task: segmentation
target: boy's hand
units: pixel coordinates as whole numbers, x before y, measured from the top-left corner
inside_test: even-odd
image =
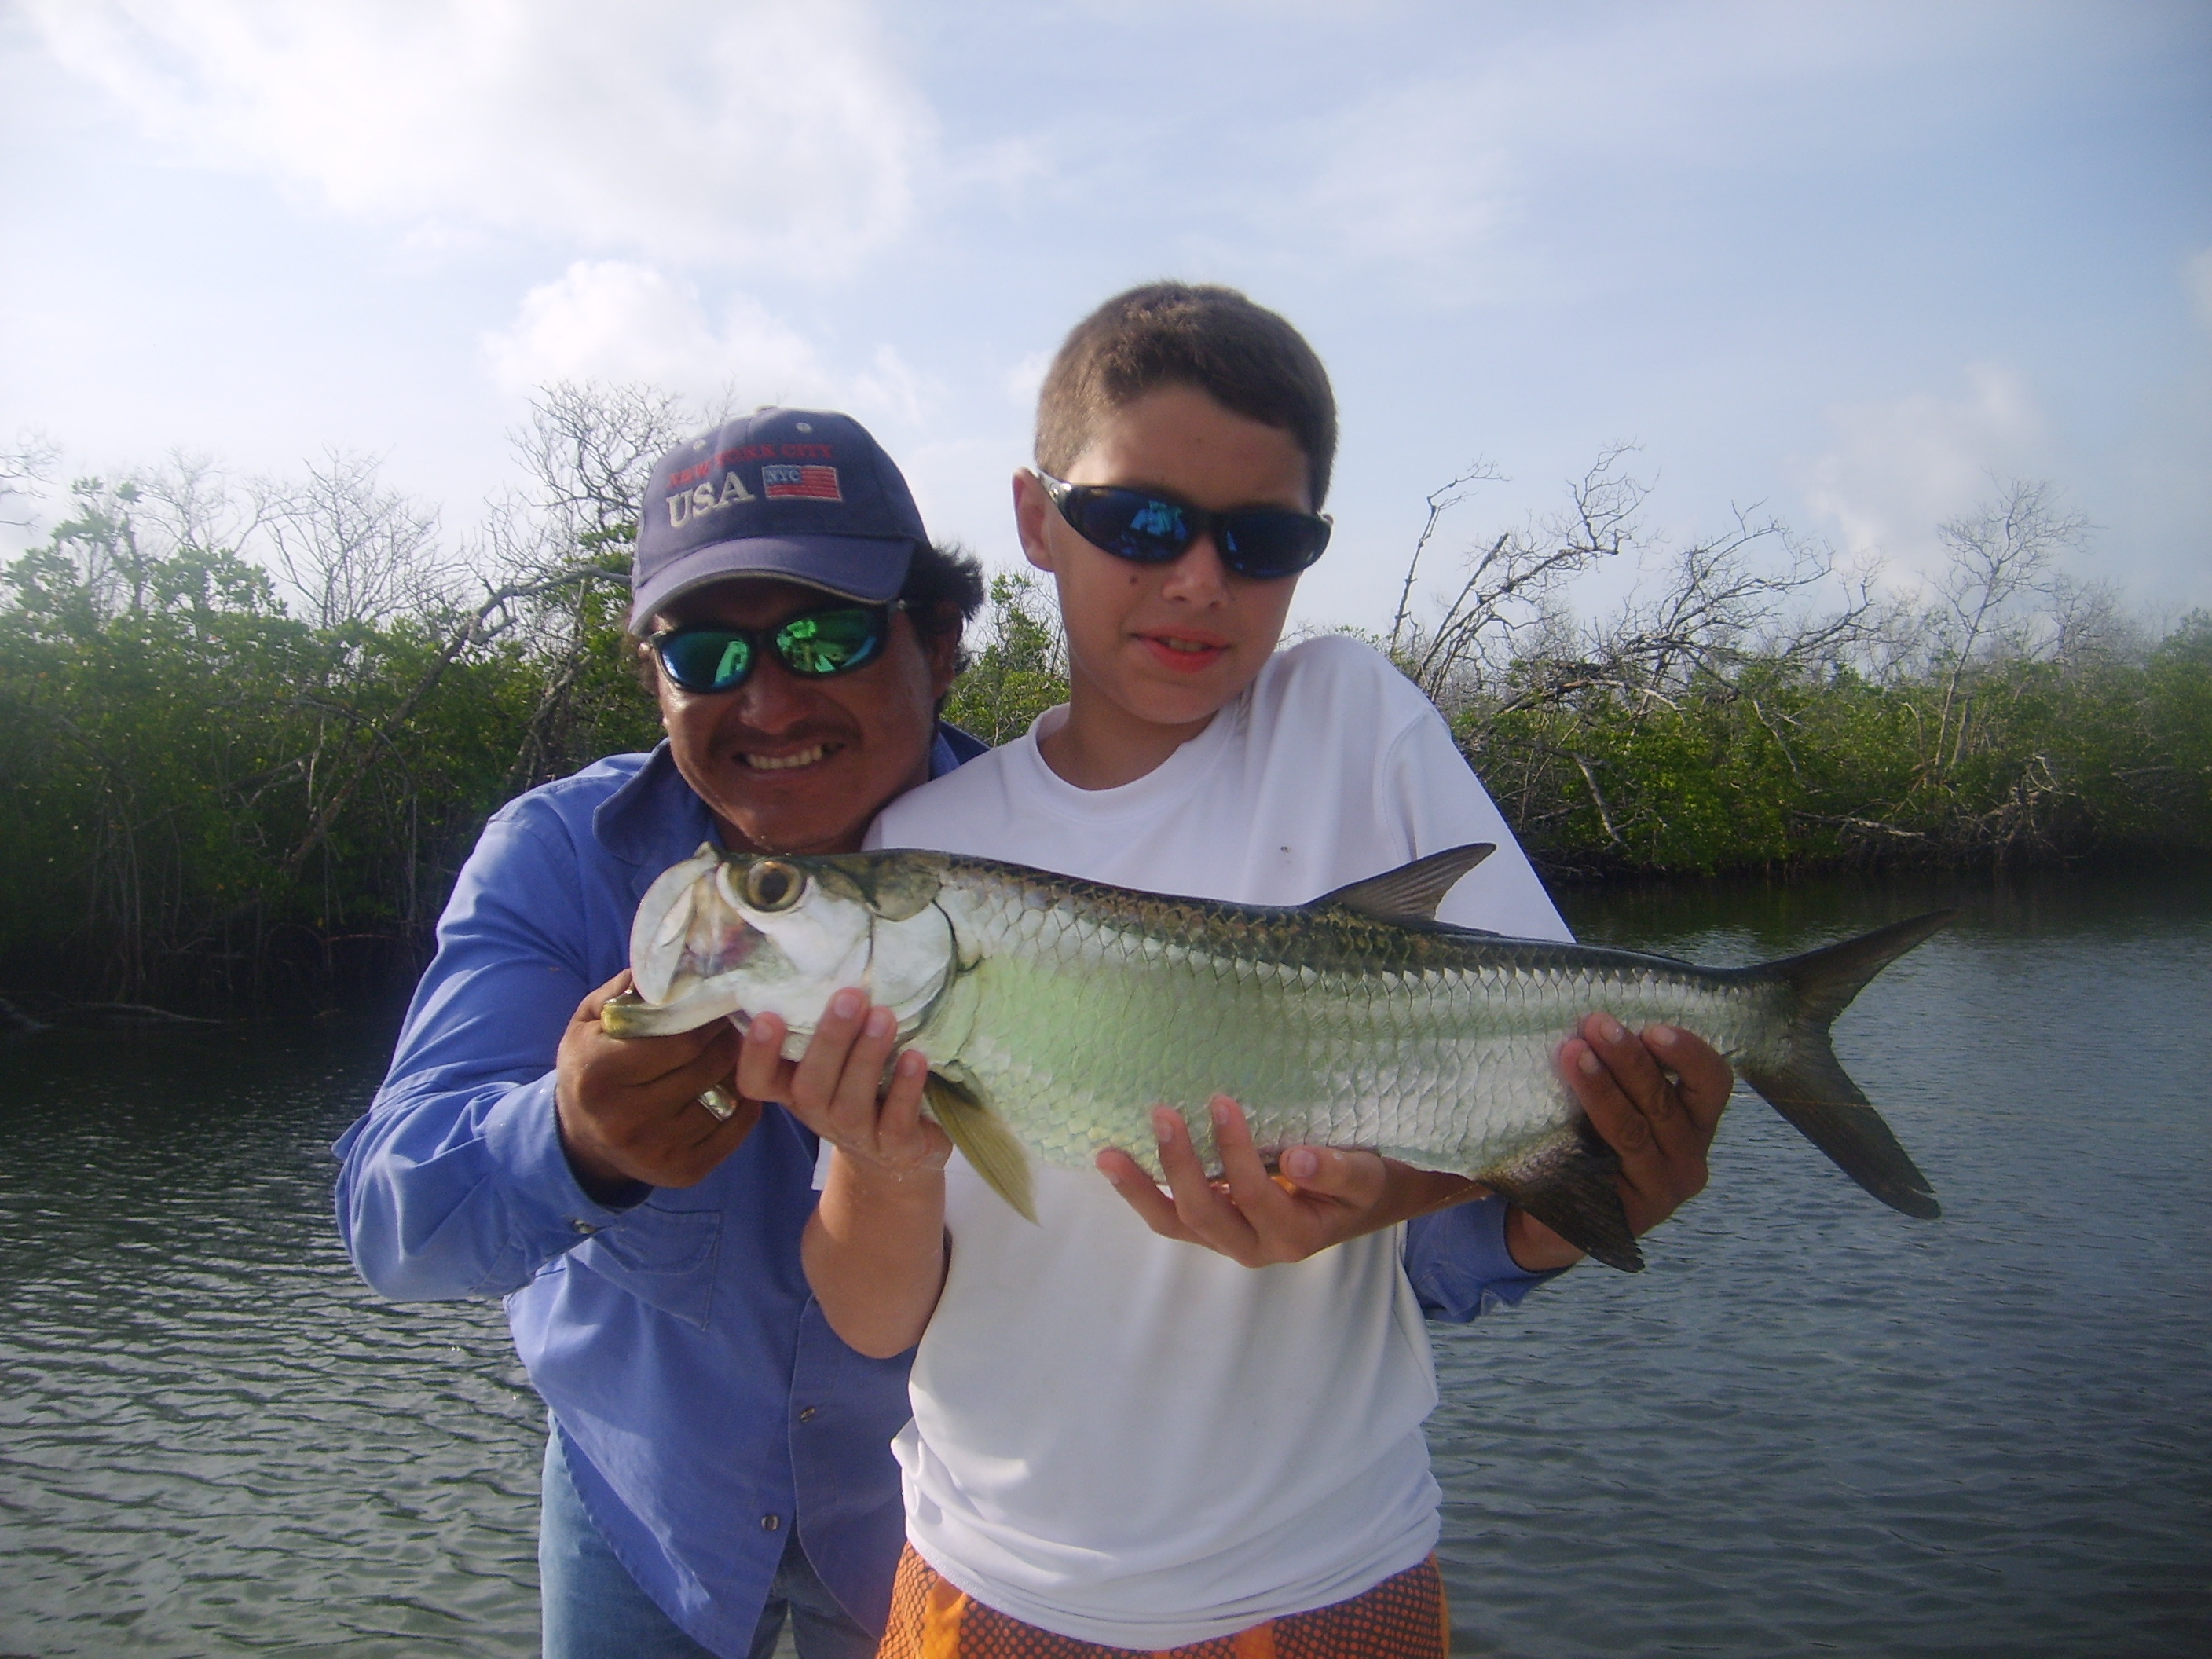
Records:
[[[1240,1107],[1226,1096],[1215,1096],[1210,1108],[1224,1169],[1219,1182],[1208,1181],[1180,1113],[1156,1107],[1152,1116],[1170,1193],[1164,1194],[1129,1155],[1115,1149],[1099,1154],[1096,1164],[1152,1229],[1164,1237],[1207,1246],[1250,1267],[1297,1261],[1330,1246],[1476,1194],[1484,1190],[1460,1176],[1422,1170],[1367,1151],[1295,1146],[1282,1152],[1279,1176],[1269,1174],[1260,1157]]]
[[[1100,1154],[1097,1164],[1152,1230],[1168,1237],[1205,1245],[1251,1267],[1296,1261],[1332,1245],[1486,1193],[1486,1189],[1461,1176],[1421,1170],[1366,1152],[1313,1147],[1285,1148],[1273,1177],[1261,1162],[1240,1109],[1226,1097],[1215,1097],[1212,1109],[1224,1167],[1220,1181],[1208,1182],[1180,1115],[1161,1107],[1153,1115],[1170,1194],[1164,1195],[1131,1158],[1117,1150]],[[1621,1158],[1619,1184],[1626,1219],[1638,1237],[1659,1224],[1706,1184],[1706,1155],[1735,1081],[1729,1062],[1699,1036],[1674,1026],[1655,1025],[1636,1034],[1600,1012],[1588,1016],[1557,1053],[1559,1070],[1599,1133]],[[1517,1207],[1508,1216],[1506,1242],[1515,1261],[1528,1272],[1565,1267],[1583,1254]]]
[[[754,1017],[738,1052],[737,1073],[740,1088],[757,1097],[778,1101],[836,1150],[819,1200],[802,1236],[801,1255],[808,1281],[834,1331],[860,1353],[886,1358],[913,1346],[926,1328],[945,1280],[944,1169],[952,1148],[942,1127],[920,1115],[928,1060],[917,1050],[894,1055],[898,1020],[890,1008],[871,1007],[864,993],[848,988],[834,995],[802,1058],[793,1064],[781,1056],[787,1026],[774,1014]]]
[[[785,1060],[781,1049],[788,1029],[778,1016],[764,1013],[751,1019],[738,1053],[736,1073],[739,1091],[751,1099],[777,1101],[863,1170],[896,1181],[944,1169],[952,1146],[943,1129],[919,1112],[928,1066],[926,1056],[911,1049],[890,1064],[897,1037],[897,1018],[890,1008],[870,1007],[865,993],[849,988],[836,993],[799,1061]]]

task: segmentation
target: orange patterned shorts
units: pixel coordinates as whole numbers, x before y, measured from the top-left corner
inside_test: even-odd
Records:
[[[1273,1620],[1237,1633],[1151,1654],[1149,1659],[1448,1659],[1449,1622],[1440,1573],[1434,1557],[1342,1602]],[[1143,1651],[1107,1647],[1038,1629],[976,1601],[940,1577],[908,1545],[897,1566],[888,1628],[877,1659],[1148,1659]]]

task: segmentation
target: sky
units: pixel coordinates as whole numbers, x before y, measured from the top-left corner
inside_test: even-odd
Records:
[[[202,453],[239,475],[291,473],[331,446],[384,457],[384,481],[435,504],[457,541],[517,472],[509,445],[534,387],[561,378],[649,382],[702,400],[842,406],[866,421],[908,472],[931,530],[1006,568],[1019,562],[1006,481],[1026,460],[1036,383],[1067,327],[1110,293],[1160,276],[1232,283],[1296,322],[1330,366],[1343,417],[1331,552],[1302,582],[1296,620],[1386,626],[1431,491],[1478,459],[1499,473],[1445,521],[1443,554],[1555,507],[1601,448],[1631,443],[1653,538],[1681,545],[1754,504],[1907,589],[1936,568],[1936,529],[2013,477],[2045,478],[2094,526],[2075,564],[2156,626],[2212,596],[2212,3],[1923,3],[1211,0],[1018,4],[717,0],[0,0],[0,447],[43,434],[73,476]]]

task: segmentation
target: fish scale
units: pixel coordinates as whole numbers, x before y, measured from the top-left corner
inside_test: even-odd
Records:
[[[1242,912],[1217,921],[1206,903],[1116,901],[1109,889],[1054,901],[953,875],[939,897],[964,951],[981,957],[988,1026],[951,1054],[931,1052],[926,1027],[914,1039],[936,1063],[955,1063],[986,1091],[1019,1138],[1047,1164],[1086,1169],[1100,1149],[1121,1146],[1159,1175],[1149,1109],[1164,1103],[1183,1113],[1202,1158],[1218,1161],[1206,1103],[1217,1092],[1238,1099],[1263,1150],[1302,1144],[1358,1146],[1471,1174],[1530,1139],[1572,1122],[1579,1109],[1553,1072],[1551,1054],[1583,1012],[1602,1006],[1633,1025],[1665,1020],[1693,1027],[1733,1057],[1752,1054],[1773,993],[1753,984],[1716,988],[1624,953],[1610,974],[1551,947],[1459,932],[1424,935],[1353,917],[1314,922],[1300,943],[1324,963],[1364,960],[1359,970],[1261,955],[1277,939]]]
[[[1263,1152],[1303,1144],[1363,1148],[1480,1180],[1610,1266],[1642,1265],[1620,1204],[1613,1154],[1595,1138],[1554,1068],[1555,1048],[1588,1012],[1603,1009],[1632,1027],[1668,1024],[1701,1034],[1790,1121],[1876,1198],[1916,1217],[1941,1213],[1927,1181],[1833,1057],[1828,1027],[1868,979],[1948,921],[1949,912],[1917,918],[1784,962],[1723,969],[1622,951],[1504,938],[1433,922],[1436,902],[1491,848],[1451,848],[1294,908],[1252,907],[1140,892],[981,860],[909,850],[810,858],[724,853],[709,847],[657,878],[641,903],[631,941],[636,991],[609,1000],[600,1018],[611,1035],[643,1037],[690,1030],[722,1016],[775,1012],[787,1022],[787,1055],[798,1058],[835,991],[853,978],[899,1016],[901,1041],[928,1055],[927,1107],[992,1186],[1029,1214],[1029,1161],[1087,1170],[1100,1150],[1120,1146],[1160,1176],[1151,1109],[1163,1103],[1183,1114],[1200,1158],[1219,1167],[1206,1102],[1218,1093],[1237,1099]]]

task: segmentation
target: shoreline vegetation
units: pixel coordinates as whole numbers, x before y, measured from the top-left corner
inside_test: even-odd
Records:
[[[387,1004],[413,982],[457,867],[500,802],[608,753],[652,746],[659,727],[622,641],[639,487],[653,459],[713,415],[647,388],[561,385],[544,391],[514,443],[531,488],[496,501],[466,540],[448,541],[433,514],[380,484],[374,459],[332,451],[296,480],[233,480],[189,456],[121,477],[71,481],[45,542],[0,569],[0,869],[10,899],[0,930],[0,994],[28,1018],[94,1002],[232,1014]],[[1467,503],[1493,473],[1478,466],[1433,492],[1388,632],[1368,635],[1431,697],[1547,878],[1574,882],[1899,866],[1996,870],[2212,854],[2212,613],[2195,612],[2154,639],[2103,589],[2062,574],[2089,530],[2045,483],[1993,479],[1984,506],[1937,530],[1946,563],[1918,586],[1882,586],[1756,513],[1686,548],[1650,536],[1632,450],[1602,453],[1555,516],[1468,535]],[[1049,594],[1022,575],[1000,575],[947,716],[994,744],[1065,696],[1065,661]],[[0,458],[0,489],[19,522],[56,458],[32,445]]]

